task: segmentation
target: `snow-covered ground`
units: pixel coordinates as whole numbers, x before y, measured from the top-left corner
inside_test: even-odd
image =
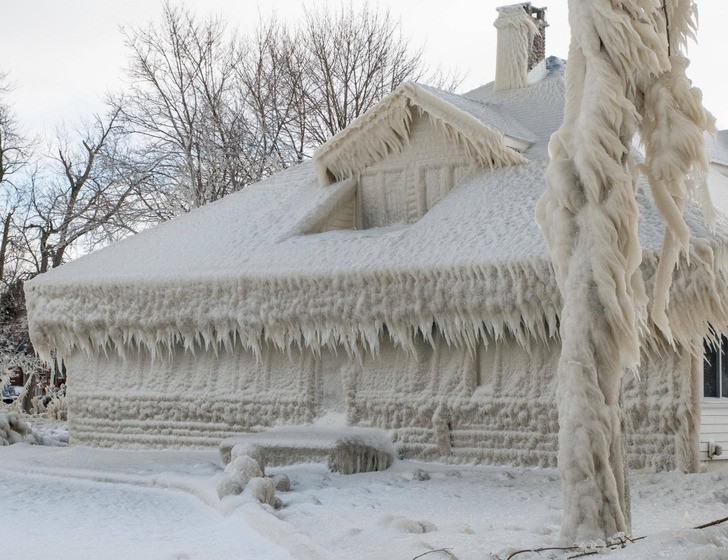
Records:
[[[5,560],[60,559],[206,560],[227,559],[412,559],[427,552],[426,559],[505,559],[516,550],[557,545],[561,510],[560,484],[557,470],[496,467],[456,466],[399,461],[385,472],[350,475],[331,474],[324,465],[297,465],[269,470],[267,474],[284,473],[291,479],[291,491],[278,493],[284,506],[278,511],[239,495],[218,499],[216,487],[224,472],[216,451],[133,451],[19,444],[0,448],[0,558]],[[728,515],[728,469],[699,475],[671,473],[632,473],[631,482],[635,536],[648,537],[607,555],[615,559],[728,559],[728,523],[700,531],[688,528]],[[520,553],[514,560],[567,558],[575,552]],[[64,440],[63,429],[34,425],[49,439]]]

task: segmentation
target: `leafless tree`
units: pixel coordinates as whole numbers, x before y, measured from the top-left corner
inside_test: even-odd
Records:
[[[305,95],[307,102],[307,135],[312,143],[320,144],[347,126],[354,119],[369,109],[384,96],[405,81],[416,81],[425,78],[425,70],[422,60],[422,49],[412,50],[402,34],[400,24],[392,19],[390,14],[365,4],[357,10],[351,3],[334,11],[307,11],[302,27],[298,31],[298,42],[305,50]]]
[[[0,72],[0,181],[3,191],[17,186],[14,179],[23,168],[27,166],[30,153],[30,143],[22,131],[9,103],[5,99],[6,94],[12,89],[8,81],[7,74]]]
[[[155,168],[153,187],[140,200],[153,220],[163,219],[216,199],[311,156],[316,147],[343,128],[405,80],[444,80],[424,67],[421,50],[412,51],[399,26],[387,12],[368,8],[343,7],[337,11],[310,10],[301,24],[290,28],[274,18],[260,20],[257,31],[243,38],[216,16],[200,19],[187,9],[164,4],[161,21],[145,27],[124,30],[126,43],[130,51],[129,84],[120,118],[128,133],[135,136],[143,166]]]
[[[161,217],[166,210],[156,206],[160,203],[171,203],[173,214],[207,203],[238,189],[248,181],[247,171],[240,163],[244,153],[239,147],[242,116],[233,111],[233,81],[239,58],[238,46],[221,18],[210,18],[198,21],[190,11],[167,4],[163,5],[163,18],[161,24],[123,30],[131,55],[127,74],[131,81],[119,114],[125,127],[134,136],[146,159],[153,161],[157,178],[155,190],[166,194],[148,203]]]
[[[29,203],[29,212],[24,229],[36,233],[27,237],[29,252],[34,254],[36,272],[41,273],[58,266],[69,256],[69,250],[83,240],[92,244],[101,239],[118,237],[127,231],[133,231],[133,217],[126,213],[128,203],[141,182],[147,178],[148,173],[130,173],[128,168],[118,163],[120,146],[123,139],[118,123],[120,108],[105,117],[96,116],[94,122],[83,131],[77,144],[71,141],[65,132],[60,132],[56,140],[56,146],[49,168],[33,177]]]
[[[237,111],[244,117],[251,142],[241,148],[250,150],[245,163],[252,168],[251,179],[258,179],[302,160],[306,141],[304,83],[303,69],[305,65],[302,52],[288,28],[274,18],[261,20],[255,34],[241,42],[241,58],[236,70],[236,95]]]
[[[26,213],[26,191],[33,153],[33,143],[23,131],[8,99],[8,95],[12,90],[7,74],[0,72],[0,289],[0,377],[8,380],[7,369],[19,366],[33,369],[39,365],[34,358],[27,331],[27,318],[23,293],[23,284],[26,274],[24,264],[25,250],[24,237],[20,226]]]
[[[32,143],[23,132],[12,109],[6,97],[12,88],[5,73],[0,73],[0,219],[2,223],[2,230],[0,240],[0,282],[6,282],[6,272],[15,268],[9,262],[15,247],[17,230],[14,226],[16,215],[23,200],[23,193],[25,172],[29,166],[32,152]]]

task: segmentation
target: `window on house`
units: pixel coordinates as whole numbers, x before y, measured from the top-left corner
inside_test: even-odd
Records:
[[[703,371],[704,397],[719,398],[728,398],[728,338],[721,336],[719,344],[715,345],[705,341],[704,348],[704,367]]]

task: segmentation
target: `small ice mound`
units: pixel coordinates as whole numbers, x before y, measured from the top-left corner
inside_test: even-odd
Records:
[[[396,450],[390,438],[381,430],[363,428],[339,427],[313,425],[279,428],[267,431],[245,434],[223,440],[220,445],[220,451],[223,463],[227,464],[231,462],[238,451],[254,449],[259,455],[259,464],[277,466],[315,462],[326,463],[331,471],[343,474],[352,474],[385,470],[392,465],[396,456]]]
[[[225,466],[225,472],[236,477],[239,482],[244,486],[253,478],[262,477],[263,473],[257,461],[251,457],[246,455],[242,455],[235,458]]]
[[[261,503],[266,504],[277,509],[280,507],[280,502],[277,498],[275,492],[275,486],[273,482],[270,478],[262,477],[257,477],[250,480],[246,486],[244,493]]]
[[[269,476],[274,484],[276,491],[281,492],[289,492],[291,489],[291,483],[289,477],[285,474],[277,474]]]
[[[431,522],[426,520],[420,521],[413,520],[403,516],[385,515],[379,522],[381,526],[393,529],[403,533],[418,534],[428,533],[437,531],[437,526]]]
[[[416,481],[426,481],[431,479],[431,475],[427,472],[420,468],[416,468],[409,475],[405,475],[405,480]]]
[[[257,462],[261,472],[264,472],[266,465],[260,448],[254,444],[240,444],[234,446],[230,451],[229,457],[227,459],[223,458],[223,463],[227,465],[232,461],[241,456],[246,456],[252,458]]]
[[[220,480],[217,485],[217,495],[220,500],[228,496],[237,495],[243,492],[244,486],[239,482],[235,476],[226,473]]]

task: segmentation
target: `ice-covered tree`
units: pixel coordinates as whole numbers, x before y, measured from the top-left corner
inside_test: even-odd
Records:
[[[713,127],[713,119],[702,107],[700,94],[685,76],[688,60],[680,53],[695,30],[696,7],[692,0],[569,0],[569,17],[572,34],[566,78],[565,122],[550,142],[551,161],[547,174],[547,189],[537,208],[536,216],[547,240],[563,300],[560,329],[562,348],[558,371],[559,450],[558,461],[562,478],[564,510],[562,538],[573,541],[604,538],[618,532],[630,533],[630,515],[619,386],[624,372],[637,369],[640,358],[640,331],[657,326],[668,343],[673,341],[665,312],[672,272],[682,252],[688,249],[689,231],[682,217],[683,201],[697,190],[708,164],[704,153],[703,132]],[[638,236],[638,212],[635,196],[638,167],[631,149],[634,134],[639,133],[645,148],[644,172],[666,225],[665,241],[657,274],[651,317],[647,316],[647,298],[640,270],[642,254]]]

